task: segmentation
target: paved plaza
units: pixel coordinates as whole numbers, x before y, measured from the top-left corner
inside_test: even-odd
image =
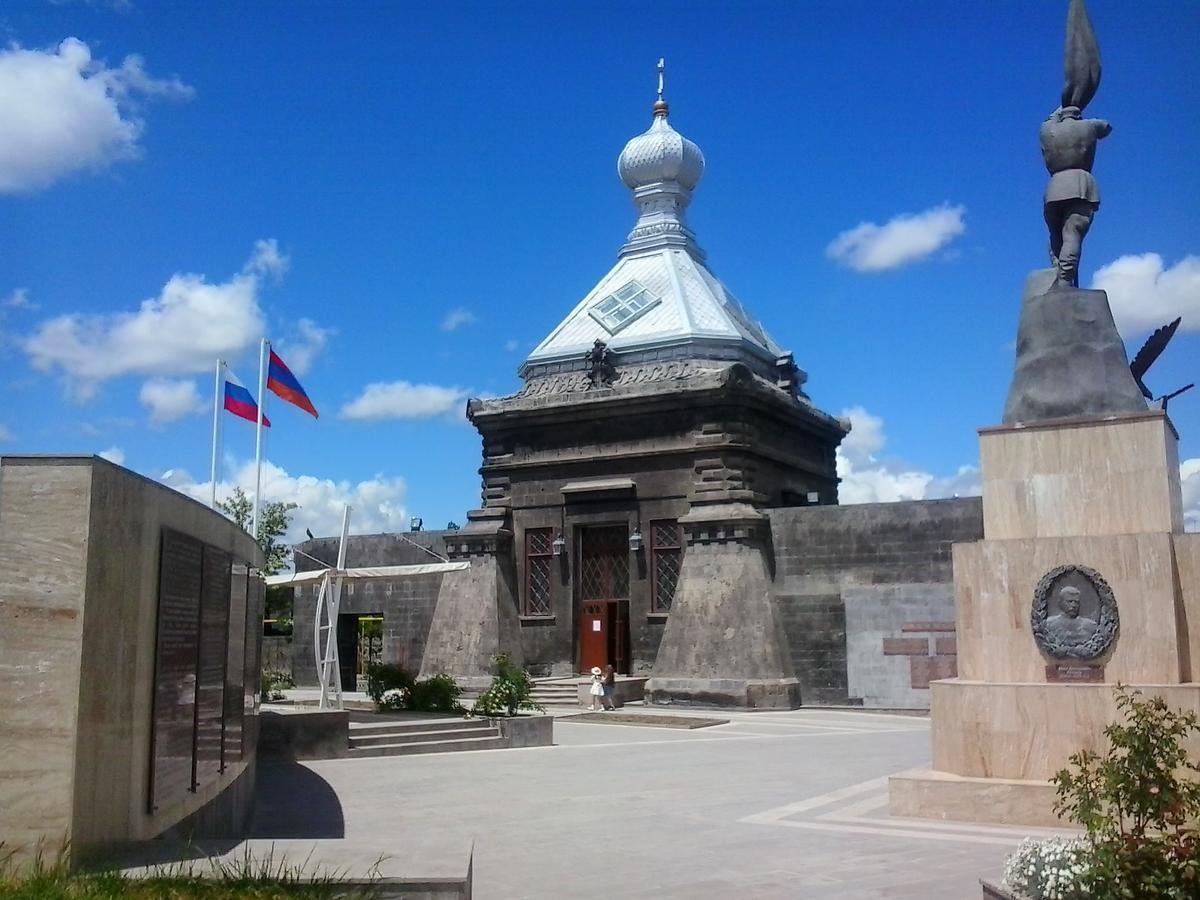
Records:
[[[887,775],[929,763],[929,726],[926,718],[839,710],[807,709],[772,713],[720,713],[730,724],[693,730],[555,721],[555,747],[265,766],[260,771],[255,848],[271,843],[287,855],[361,872],[378,860],[383,874],[428,875],[461,874],[473,842],[475,896],[484,900],[516,898],[916,898],[958,900],[980,896],[979,877],[999,878],[1004,857],[1027,831],[888,817]]]

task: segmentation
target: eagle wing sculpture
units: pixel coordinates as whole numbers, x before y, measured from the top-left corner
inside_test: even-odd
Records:
[[[1130,369],[1138,386],[1144,397],[1153,401],[1154,395],[1146,386],[1143,381],[1144,375],[1161,354],[1171,340],[1181,321],[1180,316],[1172,322],[1159,328],[1152,333],[1130,363]]]

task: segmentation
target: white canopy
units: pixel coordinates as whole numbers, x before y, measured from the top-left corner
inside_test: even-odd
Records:
[[[319,582],[329,573],[335,577],[358,580],[380,579],[442,573],[468,569],[470,565],[469,561],[449,562],[393,566],[350,568],[340,570],[330,569],[320,569],[294,573],[269,576],[265,583],[270,586],[290,585]]]

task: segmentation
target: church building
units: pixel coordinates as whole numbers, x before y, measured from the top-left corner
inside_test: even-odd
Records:
[[[423,596],[410,584],[375,600],[385,624],[384,654],[426,675],[446,671],[468,685],[486,682],[492,654],[505,649],[537,675],[574,675],[610,663],[621,673],[646,676],[648,701],[791,708],[802,703],[799,669],[818,660],[835,670],[831,699],[846,699],[846,623],[811,622],[812,596],[829,597],[829,585],[780,596],[779,550],[791,539],[779,530],[791,511],[837,506],[836,450],[850,425],[816,407],[805,392],[806,374],[711,270],[685,214],[706,167],[700,148],[673,128],[660,89],[649,128],[629,141],[618,157],[617,169],[638,214],[613,265],[536,347],[520,367],[521,388],[509,397],[470,400],[466,414],[482,438],[482,506],[468,513],[465,528],[428,538],[451,560],[470,560],[470,569],[437,575]],[[401,542],[367,537],[350,541],[349,565],[378,565],[406,561]],[[302,600],[297,598],[297,643],[304,640]],[[387,611],[394,598],[408,597],[411,609]],[[821,639],[831,642],[832,654],[805,649]],[[324,558],[319,540],[303,548]]]

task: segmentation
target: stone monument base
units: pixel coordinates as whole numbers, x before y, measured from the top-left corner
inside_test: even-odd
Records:
[[[933,770],[914,769],[889,777],[889,814],[898,817],[921,818],[963,822],[1057,828],[1065,827],[1052,810],[1056,791],[1048,781],[966,777]]]
[[[1004,423],[1033,422],[1071,416],[1093,416],[1144,411],[1147,405],[1130,371],[1125,348],[1114,322],[1105,291],[1080,289],[1055,282],[1054,268],[1031,272],[1025,284],[1016,345],[1016,365],[1003,416]]]
[[[1176,432],[1164,412],[1153,410],[980,428],[985,540],[953,545],[959,677],[930,684],[932,768],[892,777],[889,804],[892,815],[1035,826],[1066,826],[1053,813],[1055,793],[1050,780],[1078,750],[1106,751],[1105,726],[1123,720],[1113,693],[1118,683],[1164,699],[1173,709],[1200,710],[1200,535],[1183,533]],[[1063,578],[1092,595],[1071,615],[1053,586]],[[1187,748],[1192,759],[1200,759],[1199,739]]]
[[[1065,766],[1070,755],[1084,748],[1103,753],[1107,745],[1103,729],[1122,718],[1115,704],[1113,683],[990,683],[953,679],[931,683],[933,763],[931,770],[911,770],[889,779],[889,812],[899,816],[1037,826],[1063,826],[1053,812],[1055,793],[1048,779]],[[1160,696],[1173,708],[1200,712],[1200,683],[1129,685],[1147,696]],[[1192,759],[1200,758],[1200,738],[1186,745]]]

